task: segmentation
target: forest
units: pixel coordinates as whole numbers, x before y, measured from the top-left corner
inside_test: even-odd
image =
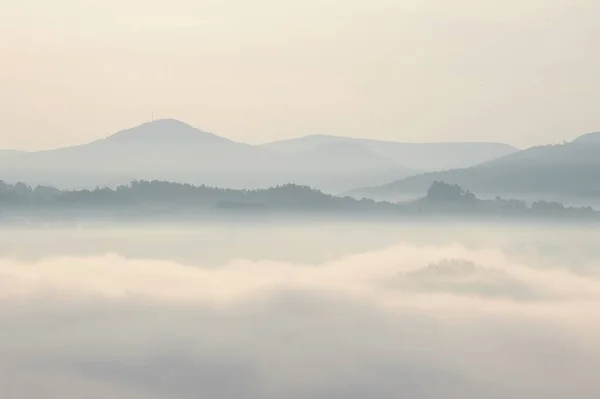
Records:
[[[371,213],[421,215],[447,213],[451,214],[498,215],[524,216],[531,215],[574,216],[596,216],[597,212],[590,207],[567,207],[557,202],[537,201],[529,204],[524,201],[497,197],[493,200],[478,199],[474,194],[458,186],[437,181],[432,184],[424,197],[412,201],[397,203],[383,201],[379,202],[366,198],[339,197],[327,194],[307,186],[288,184],[265,189],[245,190],[221,188],[163,181],[150,181],[140,180],[113,188],[105,187],[88,190],[61,190],[48,186],[32,187],[23,183],[10,184],[0,181],[0,213],[5,215],[15,211],[22,215],[29,210],[91,210],[132,209],[136,211],[152,213],[154,208],[191,211],[205,209],[227,211],[266,212],[293,212]]]

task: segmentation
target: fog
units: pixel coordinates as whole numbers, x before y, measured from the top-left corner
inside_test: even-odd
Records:
[[[106,228],[1,230],[0,239],[0,397],[13,399],[66,398],[138,399],[201,398],[473,398],[597,398],[600,394],[596,371],[600,364],[600,314],[599,234],[596,230],[555,225],[522,225],[346,223],[278,223],[259,225],[141,226]]]

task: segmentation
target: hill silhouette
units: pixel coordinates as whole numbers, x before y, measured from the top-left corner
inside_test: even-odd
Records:
[[[379,184],[414,173],[403,165],[387,160],[361,147],[337,150],[324,148],[296,154],[280,153],[267,148],[240,143],[203,131],[177,120],[165,119],[144,124],[83,145],[21,154],[0,159],[3,179],[7,181],[23,181],[36,185],[51,185],[64,188],[89,188],[98,185],[113,186],[135,180],[164,180],[238,188],[268,187],[288,183],[313,186],[329,192],[338,192],[371,182]]]
[[[20,151],[7,149],[2,149],[4,150],[0,150],[0,160],[10,159],[25,153],[24,151]]]
[[[480,195],[503,195],[561,199],[582,198],[600,198],[600,141],[595,141],[598,135],[593,134],[582,136],[572,142],[560,144],[534,147],[468,168],[421,174],[405,178],[382,186],[352,190],[352,195],[382,197],[392,197],[396,195],[423,195],[431,184],[436,181],[443,181],[465,187]]]
[[[151,122],[148,122],[136,127],[118,132],[104,139],[99,140],[94,143],[98,144],[102,143],[117,144],[140,144],[142,143],[147,144],[151,143],[165,145],[169,145],[175,142],[193,144],[198,143],[213,144],[238,144],[230,140],[195,128],[188,124],[178,120],[172,119],[163,119]]]
[[[351,145],[360,146],[369,151],[391,161],[397,162],[415,170],[424,171],[434,171],[471,166],[519,151],[508,144],[477,142],[418,143],[406,143],[356,138],[343,137],[328,135],[312,135],[294,139],[282,140],[263,145],[267,148],[290,153],[301,152],[325,146],[334,147],[338,145]]]
[[[581,143],[600,143],[600,131],[598,132],[594,132],[586,134],[583,135],[574,140],[574,142]]]

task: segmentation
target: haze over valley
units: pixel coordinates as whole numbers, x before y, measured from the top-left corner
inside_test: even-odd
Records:
[[[584,399],[595,399],[600,393],[595,371],[600,364],[600,348],[597,341],[599,292],[597,229],[525,225],[439,224],[309,223],[236,224],[108,228],[0,230],[0,323],[2,339],[0,343],[0,395],[10,399],[37,399],[41,397],[93,398],[184,399],[201,397],[236,398],[365,398],[480,398],[493,391],[493,397],[509,399],[527,391],[528,397],[558,399],[571,395]]]
[[[422,195],[433,181],[442,181],[452,184],[457,184],[481,195],[490,196],[501,195],[527,199],[540,198],[572,202],[592,202],[597,205],[600,195],[600,132],[583,135],[571,141],[560,144],[538,146],[519,151],[469,167],[420,174],[400,179],[378,187],[367,187],[354,190],[349,193],[358,196],[365,196],[390,199]]]
[[[600,156],[600,133],[590,133],[561,144],[543,145],[520,150],[506,144],[466,142],[426,143],[404,143],[321,135],[308,136],[260,145],[245,144],[199,130],[181,121],[166,119],[145,123],[87,144],[50,150],[27,152],[12,150],[0,151],[0,163],[3,179],[8,182],[23,182],[30,185],[46,185],[66,189],[113,187],[136,180],[160,180],[235,189],[256,189],[288,184],[305,185],[327,193],[394,201],[422,197],[435,180],[458,185],[484,198],[504,197],[529,201],[544,200],[562,202],[579,206],[596,205],[600,202],[598,163]]]
[[[473,0],[401,0],[0,0],[0,399],[600,399],[600,95],[600,0]]]
[[[329,192],[337,193],[367,184],[384,183],[425,170],[435,170],[458,166],[467,166],[516,151],[512,146],[489,143],[448,143],[410,144],[319,136],[309,136],[298,140],[254,146],[237,142],[202,131],[180,121],[166,119],[146,123],[88,144],[36,152],[0,154],[0,162],[4,180],[55,186],[65,188],[92,188],[98,186],[111,186],[141,179],[152,180],[156,179],[233,188],[261,188],[290,183],[310,186]]]

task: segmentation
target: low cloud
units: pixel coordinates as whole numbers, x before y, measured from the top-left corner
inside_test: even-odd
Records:
[[[401,244],[384,249],[319,264],[305,264],[237,259],[220,267],[185,266],[174,262],[127,259],[113,254],[97,257],[63,257],[30,262],[6,258],[0,260],[0,397],[23,399],[54,398],[242,398],[473,398],[600,398],[596,372],[600,362],[600,314],[600,279],[571,272],[568,266],[547,268],[543,260],[518,262],[494,248],[470,249],[461,245],[425,246]]]

